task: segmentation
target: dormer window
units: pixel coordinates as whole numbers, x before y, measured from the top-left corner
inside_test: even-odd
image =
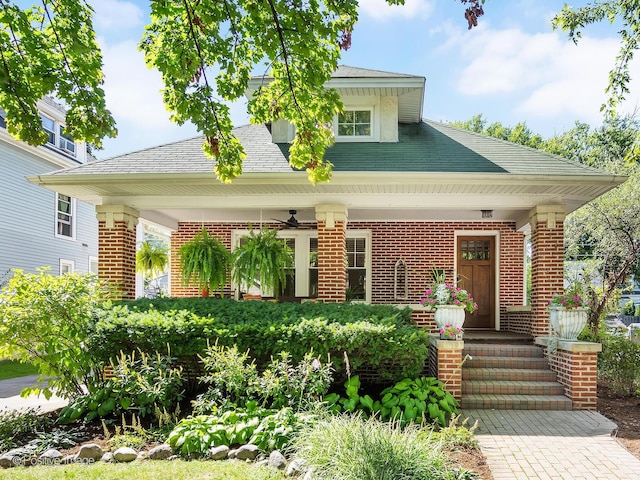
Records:
[[[377,105],[377,99],[372,99],[365,103],[361,100],[358,104],[345,105],[344,111],[334,117],[333,127],[335,137],[337,142],[376,142],[380,141],[380,120]]]
[[[347,110],[339,115],[338,120],[338,136],[359,136],[372,137],[372,111],[368,109],[364,110]]]

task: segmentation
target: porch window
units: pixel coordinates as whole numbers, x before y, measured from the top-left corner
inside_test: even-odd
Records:
[[[56,236],[60,237],[73,239],[75,235],[74,223],[75,219],[75,199],[63,194],[58,193],[56,196]]]
[[[367,298],[367,240],[363,237],[355,237],[353,238],[347,238],[346,243],[347,267],[347,292],[346,296],[347,300],[365,301]]]

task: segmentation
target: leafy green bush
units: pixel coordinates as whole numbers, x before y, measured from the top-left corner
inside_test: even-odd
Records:
[[[114,376],[106,380],[104,386],[88,386],[89,393],[76,399],[61,410],[58,419],[59,423],[70,423],[83,417],[87,423],[97,417],[118,416],[124,413],[134,413],[141,417],[155,416],[160,411],[175,408],[183,397],[183,383],[181,367],[172,366],[175,359],[158,354],[152,357],[142,352],[138,354],[121,354],[116,364],[112,364]]]
[[[250,443],[257,445],[262,452],[270,452],[274,450],[287,451],[293,437],[303,426],[313,422],[315,417],[312,413],[296,412],[289,408],[277,410],[259,408],[254,401],[245,409],[228,410],[219,415],[207,415],[191,416],[182,420],[168,436],[167,441],[174,451],[188,457],[205,455],[211,447],[225,445],[229,446]]]
[[[640,343],[634,342],[624,337],[617,335],[602,336],[602,352],[600,352],[598,360],[598,374],[601,379],[607,382],[610,388],[614,391],[618,393],[630,395],[635,393],[640,387]]]
[[[39,415],[37,410],[31,408],[23,411],[16,411],[10,410],[0,412],[0,453],[9,450],[18,446],[18,443],[33,437],[40,431],[43,431],[52,424],[48,417]]]
[[[301,459],[314,471],[314,478],[371,480],[390,479],[432,480],[451,479],[468,479],[475,478],[474,473],[463,469],[453,469],[447,466],[446,458],[438,442],[431,440],[429,436],[421,435],[419,427],[413,426],[402,429],[398,424],[379,421],[373,417],[366,420],[357,415],[342,415],[318,421],[302,431],[295,439],[293,443],[297,458]]]
[[[106,361],[123,349],[130,351],[137,349],[150,353],[157,351],[166,352],[169,345],[173,355],[182,358],[203,355],[209,342],[229,346],[236,345],[240,351],[249,351],[260,369],[283,350],[289,352],[294,362],[300,361],[309,350],[323,358],[330,354],[337,371],[342,371],[343,353],[347,353],[354,371],[364,366],[375,369],[383,379],[392,380],[420,374],[428,354],[426,332],[408,323],[411,312],[398,310],[391,306],[332,304],[275,304],[268,302],[238,302],[216,299],[195,299],[191,302],[168,299],[156,299],[162,309],[154,309],[151,302],[145,300],[102,312],[90,341],[91,348],[101,360]],[[209,315],[205,317],[185,310],[165,310],[170,306],[193,307],[194,311]],[[142,312],[142,307],[151,309]]]
[[[39,381],[47,381],[47,387],[34,386],[24,389],[23,393],[43,393],[48,399],[55,389],[57,395],[70,399],[83,394],[82,385],[95,383],[92,372],[101,371],[101,366],[88,346],[87,340],[94,313],[101,297],[101,288],[93,276],[74,274],[59,276],[48,275],[46,269],[39,269],[37,274],[27,274],[20,270],[14,270],[14,275],[0,293],[0,340],[0,357],[9,357],[33,364],[40,373]]]
[[[324,398],[329,405],[330,410],[350,412],[363,411],[367,416],[375,415],[384,420],[391,420],[398,423],[402,426],[412,423],[420,423],[430,419],[443,427],[447,425],[452,416],[458,412],[458,403],[452,395],[446,391],[445,386],[442,382],[433,377],[425,377],[414,379],[405,378],[394,385],[383,390],[380,394],[380,399],[374,400],[369,395],[359,396],[360,381],[357,375],[345,382],[346,398],[334,393]]]
[[[258,372],[253,361],[249,362],[248,353],[240,354],[236,346],[230,347],[214,345],[209,347],[203,361],[206,374],[201,378],[202,382],[209,386],[207,392],[198,396],[194,403],[194,413],[214,413],[220,410],[238,407],[245,407],[251,403],[256,403],[265,408],[277,409],[285,407],[292,407],[298,410],[310,404],[314,405],[321,401],[332,381],[332,368],[330,363],[322,363],[310,353],[306,354],[300,362],[293,365],[290,354],[283,352],[270,362],[262,372]]]

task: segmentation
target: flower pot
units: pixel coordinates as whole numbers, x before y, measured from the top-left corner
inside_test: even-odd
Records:
[[[554,311],[550,309],[550,323],[557,332],[560,339],[572,341],[577,341],[577,337],[583,330],[587,323],[589,308],[577,308],[567,309],[561,306]],[[555,319],[552,319],[555,312]],[[557,326],[553,326],[555,322]]]
[[[464,306],[458,305],[437,305],[434,317],[436,325],[438,329],[442,328],[446,325],[450,325],[458,328],[462,328],[465,318],[465,313]]]

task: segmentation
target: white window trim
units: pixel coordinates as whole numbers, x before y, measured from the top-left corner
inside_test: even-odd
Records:
[[[344,111],[371,111],[371,135],[365,136],[360,136],[356,135],[352,136],[343,136],[338,134],[338,123],[339,115],[335,114],[333,121],[333,130],[336,142],[378,142],[380,138],[380,126],[379,109],[374,105],[366,104],[368,105],[345,105]]]
[[[76,199],[73,197],[69,197],[71,202],[71,236],[62,235],[58,233],[58,211],[59,195],[57,192],[55,196],[54,225],[54,234],[56,238],[64,239],[74,241],[76,240],[76,224],[77,210]]]
[[[372,296],[372,253],[371,236],[372,238],[371,230],[347,230],[346,235],[347,238],[364,238],[366,243],[365,254],[365,269],[366,273],[365,278],[365,300],[357,300],[351,302],[353,303],[365,303],[370,304]]]
[[[39,112],[41,117],[48,119],[54,123],[54,130],[45,129],[43,124],[42,128],[46,132],[53,135],[53,143],[47,140],[44,145],[64,153],[66,155],[77,158],[80,145],[77,141],[67,139],[61,135],[61,131],[65,128],[64,124],[47,113],[43,112]],[[67,142],[73,143],[74,147],[73,151],[62,146],[63,142],[66,146]]]
[[[89,256],[88,259],[88,266],[87,273],[90,274],[98,275],[99,261],[98,257],[96,256]],[[96,270],[94,273],[92,270],[92,265],[96,265]]]
[[[61,276],[66,273],[74,273],[75,271],[75,261],[71,260],[65,259],[60,258],[59,263],[59,275]],[[64,267],[68,267],[68,272],[63,272],[64,268]]]

